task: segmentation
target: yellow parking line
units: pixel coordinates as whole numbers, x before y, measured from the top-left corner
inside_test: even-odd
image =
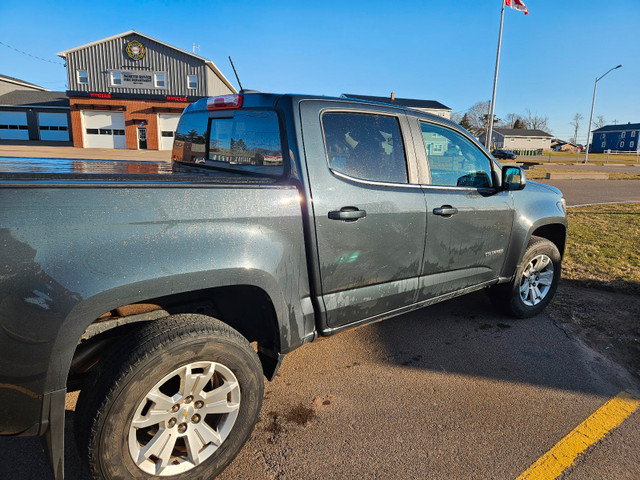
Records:
[[[575,461],[578,456],[590,446],[596,443],[611,431],[617,427],[640,406],[640,397],[628,392],[622,392],[608,401],[545,454],[526,471],[515,480],[552,480],[556,478]]]

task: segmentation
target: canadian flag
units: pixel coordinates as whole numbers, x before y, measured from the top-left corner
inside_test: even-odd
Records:
[[[523,11],[525,15],[528,15],[529,13],[528,9],[524,3],[520,0],[504,0],[505,5],[517,10],[522,11]]]

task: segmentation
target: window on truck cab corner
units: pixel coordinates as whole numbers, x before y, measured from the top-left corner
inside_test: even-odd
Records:
[[[233,117],[210,118],[207,112],[197,112],[183,115],[179,123],[175,136],[173,156],[179,156],[182,162],[192,163],[244,172],[278,176],[284,174],[284,165],[278,115],[273,111],[251,110],[241,110],[233,113]]]
[[[431,176],[431,184],[438,186],[468,187],[475,188],[488,188],[492,187],[490,161],[478,147],[458,132],[435,124],[420,122],[421,129]]]
[[[341,112],[325,112],[321,119],[329,168],[333,171],[364,180],[389,183],[408,183],[407,166],[406,158],[401,131],[398,119],[393,116],[365,113]]]

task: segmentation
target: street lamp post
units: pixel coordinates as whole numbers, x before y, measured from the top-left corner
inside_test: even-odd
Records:
[[[614,67],[609,70],[604,74],[595,80],[591,111],[588,127],[588,131],[586,143],[585,153],[585,157],[583,163],[587,163],[588,159],[589,149],[589,142],[591,134],[592,121],[594,110],[596,94],[597,84],[599,80],[600,80],[610,72],[623,66],[619,65]]]

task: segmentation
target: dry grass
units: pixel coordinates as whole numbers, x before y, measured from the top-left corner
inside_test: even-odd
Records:
[[[640,294],[640,204],[627,204],[623,205],[607,205],[584,207],[568,210],[569,231],[566,254],[563,264],[563,277],[590,286],[632,293]]]
[[[535,168],[526,170],[526,174],[527,178],[533,180],[545,179],[547,173],[559,172],[582,173],[603,173],[594,171],[556,168],[546,168],[542,166],[536,166]],[[640,180],[640,172],[636,174],[636,173],[609,172],[609,180]]]

